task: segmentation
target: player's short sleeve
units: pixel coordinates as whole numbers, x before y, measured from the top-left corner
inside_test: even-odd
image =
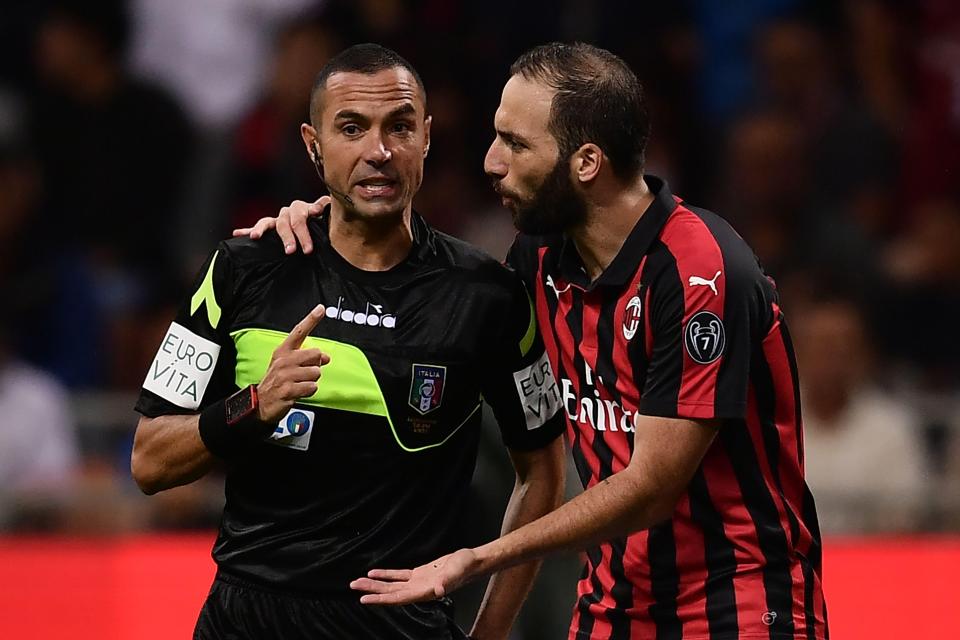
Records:
[[[710,419],[741,418],[745,416],[751,361],[763,297],[761,283],[762,275],[754,260],[744,260],[742,256],[724,254],[715,243],[700,251],[670,256],[662,261],[650,281],[647,302],[649,337],[647,373],[641,395],[640,414],[689,419]]]
[[[483,396],[494,412],[505,445],[516,450],[534,450],[547,445],[563,432],[560,394],[555,376],[546,354],[537,326],[533,305],[524,285],[517,275],[511,271],[510,300],[490,342],[490,350],[482,384]]]
[[[145,416],[154,417],[161,415],[195,413],[232,391],[235,357],[229,331],[229,317],[233,296],[234,270],[226,244],[222,243],[207,259],[157,348],[156,354],[146,373],[135,409]]]

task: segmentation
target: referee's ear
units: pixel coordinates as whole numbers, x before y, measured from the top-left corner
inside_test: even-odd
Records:
[[[427,115],[424,120],[424,132],[425,140],[423,154],[424,160],[427,156],[429,151],[430,145],[430,133],[432,121],[432,116]]]
[[[308,156],[315,163],[319,158],[314,158],[314,147],[318,142],[318,137],[316,129],[311,125],[307,123],[302,123],[300,129],[302,139]]]

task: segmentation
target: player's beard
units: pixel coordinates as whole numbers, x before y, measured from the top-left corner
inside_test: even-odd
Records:
[[[582,224],[586,218],[587,211],[585,201],[575,188],[570,178],[568,159],[560,158],[529,200],[524,202],[516,198],[512,198],[516,204],[512,209],[514,226],[522,233],[533,235],[545,235],[563,232]]]

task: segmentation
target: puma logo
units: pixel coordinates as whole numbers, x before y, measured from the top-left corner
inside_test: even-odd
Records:
[[[688,282],[689,286],[695,286],[699,285],[703,286],[707,286],[712,290],[715,295],[718,295],[718,291],[715,283],[721,274],[722,273],[719,269],[711,280],[704,279],[698,276],[690,276]]]
[[[554,292],[557,298],[559,299],[560,294],[565,292],[569,290],[571,285],[569,283],[564,287],[562,289],[558,289],[551,275],[548,274],[545,281],[546,285],[550,287]]]

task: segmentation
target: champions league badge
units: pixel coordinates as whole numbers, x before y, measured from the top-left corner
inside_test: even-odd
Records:
[[[412,364],[412,378],[408,404],[422,416],[438,408],[441,404],[446,372],[446,367],[433,365]]]
[[[725,333],[723,324],[719,317],[708,311],[701,311],[693,316],[689,321],[684,332],[684,341],[687,352],[694,361],[701,364],[710,364],[719,358],[723,352],[725,344]]]

